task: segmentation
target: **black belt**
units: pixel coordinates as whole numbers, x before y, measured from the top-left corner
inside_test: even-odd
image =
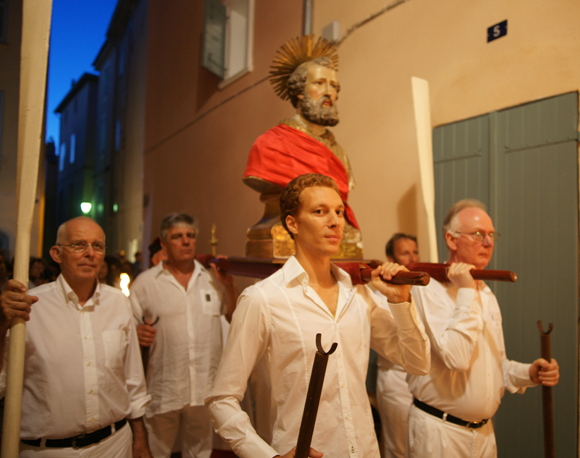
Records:
[[[62,448],[66,447],[81,448],[97,443],[108,437],[112,434],[111,424],[101,429],[88,434],[80,435],[63,439],[46,439],[45,447],[55,447]],[[40,447],[42,439],[31,440],[23,439],[22,442],[28,445]],[[127,418],[126,418],[114,423],[115,431],[121,429],[127,422]]]
[[[473,422],[469,422],[448,414],[419,400],[414,398],[413,402],[416,407],[434,416],[449,422],[472,429],[476,429],[480,428],[486,424],[490,420],[488,419]]]

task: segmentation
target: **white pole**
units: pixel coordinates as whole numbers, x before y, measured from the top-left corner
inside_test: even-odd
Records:
[[[416,77],[411,77],[416,129],[419,158],[420,172],[423,203],[427,217],[428,241],[428,250],[429,262],[438,262],[437,243],[435,217],[435,198],[432,141],[432,130],[430,112],[429,86],[427,81]]]
[[[14,268],[14,278],[25,284],[28,282],[28,269],[30,249],[30,239],[36,192],[44,106],[52,0],[23,0],[20,80],[17,175],[17,221]],[[3,422],[1,458],[18,458],[19,446],[26,328],[23,319],[14,320],[11,327],[7,370],[7,384]]]

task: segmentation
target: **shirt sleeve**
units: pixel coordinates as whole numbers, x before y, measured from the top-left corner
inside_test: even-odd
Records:
[[[141,281],[143,277],[137,278],[131,289],[131,293],[129,297],[133,320],[134,325],[137,326],[143,322],[143,312],[141,304],[140,298],[143,293],[143,289],[141,285]]]
[[[269,321],[267,300],[258,288],[252,287],[246,289],[239,299],[232,320],[225,351],[222,356],[212,391],[205,401],[211,415],[214,429],[240,458],[270,458],[279,454],[260,437],[252,426],[249,416],[241,409],[240,404],[246,390],[248,378],[257,363],[267,350],[269,337]]]
[[[408,372],[414,375],[424,375],[428,373],[430,368],[430,344],[423,325],[418,317],[413,298],[411,295],[411,302],[406,302],[395,304],[387,303],[385,296],[378,294],[373,294],[374,305],[371,310],[371,347],[388,360],[403,367]]]
[[[127,339],[128,343],[124,366],[126,379],[126,384],[130,402],[131,412],[128,418],[133,419],[138,418],[145,415],[146,407],[151,399],[151,395],[147,394],[142,359],[134,322],[131,318],[130,312],[131,308],[127,298],[126,303],[129,313],[127,332]]]
[[[418,291],[415,295],[419,311],[422,315],[426,330],[430,338],[432,351],[436,352],[447,368],[459,372],[465,372],[470,369],[472,355],[479,337],[483,329],[482,307],[476,290],[469,288],[460,288],[457,293],[455,304],[450,307],[450,302],[432,292]]]

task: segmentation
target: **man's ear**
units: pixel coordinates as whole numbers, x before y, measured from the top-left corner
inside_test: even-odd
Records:
[[[287,215],[286,218],[286,225],[289,231],[295,236],[298,232],[297,224],[295,218],[291,215]]]
[[[62,261],[61,254],[60,249],[61,251],[61,248],[55,245],[50,248],[49,252],[52,258],[56,263],[60,264]]]
[[[456,239],[448,230],[445,234],[445,240],[448,248],[452,251],[457,251],[457,246]]]

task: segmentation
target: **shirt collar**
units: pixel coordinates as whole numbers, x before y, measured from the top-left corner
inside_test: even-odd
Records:
[[[66,303],[72,302],[76,308],[82,308],[79,303],[78,295],[74,292],[61,273],[57,278],[56,283],[61,290],[65,299]],[[95,291],[91,297],[87,301],[83,306],[99,305],[101,292],[101,286],[99,282],[95,278],[96,286]]]
[[[286,286],[290,286],[291,282],[296,281],[306,287],[309,281],[309,276],[297,259],[292,255],[286,262],[282,268],[284,279]],[[331,270],[336,280],[348,289],[352,289],[353,287],[352,281],[350,275],[335,265],[331,263]]]
[[[203,272],[207,272],[207,270],[201,263],[194,259],[194,264],[195,266],[192,277],[190,279],[188,286]],[[156,266],[151,269],[157,269],[154,271],[154,275],[156,278],[161,275],[165,275],[173,277],[169,269],[164,268],[163,261]]]

